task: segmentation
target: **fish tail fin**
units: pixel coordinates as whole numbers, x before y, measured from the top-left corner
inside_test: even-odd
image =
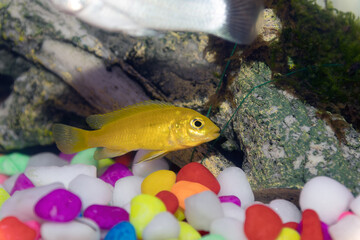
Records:
[[[250,44],[254,40],[263,24],[263,0],[223,0],[226,4],[226,18],[225,22],[222,27],[212,32],[212,34],[233,42],[240,44]]]
[[[89,131],[77,128],[62,124],[54,124],[52,129],[53,131],[53,136],[56,144],[59,150],[64,153],[69,154],[75,153],[89,148],[92,147],[88,145]]]

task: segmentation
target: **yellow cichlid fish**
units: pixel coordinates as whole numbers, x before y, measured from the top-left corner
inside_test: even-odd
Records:
[[[131,151],[142,149],[151,151],[141,158],[140,161],[152,160],[162,156],[172,151],[193,147],[215,139],[220,135],[220,130],[210,119],[191,109],[179,107],[166,103],[155,101],[149,101],[137,104],[112,112],[106,114],[94,115],[89,116],[86,120],[89,126],[95,130],[85,130],[61,124],[54,124],[53,129],[53,135],[58,148],[64,153],[70,154],[90,148],[99,147],[94,154],[94,158],[98,160],[100,159],[119,156]]]

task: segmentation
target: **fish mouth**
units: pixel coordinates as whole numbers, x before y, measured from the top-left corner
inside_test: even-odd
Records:
[[[209,138],[209,140],[213,140],[219,137],[220,136],[220,132],[214,132],[214,134],[213,132]]]

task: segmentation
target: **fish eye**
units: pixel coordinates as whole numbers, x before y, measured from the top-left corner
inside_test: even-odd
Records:
[[[202,119],[196,118],[197,119],[192,119],[190,123],[191,127],[195,128],[196,129],[201,129],[204,125],[204,121]]]

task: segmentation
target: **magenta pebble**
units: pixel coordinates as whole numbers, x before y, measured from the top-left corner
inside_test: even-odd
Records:
[[[35,206],[34,212],[41,218],[45,220],[56,222],[67,222],[71,221],[76,218],[79,214],[81,210],[81,201],[79,197],[69,191],[62,189],[56,189],[43,197],[39,200]]]
[[[71,162],[72,159],[76,154],[77,153],[71,154],[60,153],[59,156],[61,158],[67,161],[67,162]]]
[[[101,176],[100,179],[114,186],[117,180],[121,178],[129,176],[133,176],[133,173],[124,165],[119,163],[115,163],[110,166],[107,169]]]
[[[322,222],[321,223],[321,227],[323,236],[323,240],[332,240],[332,239],[328,231],[328,225]]]
[[[239,206],[241,206],[241,202],[239,198],[236,196],[232,195],[229,195],[225,196],[220,196],[219,199],[221,203],[227,202],[231,202]]]
[[[103,229],[110,229],[117,224],[123,221],[129,221],[129,215],[126,210],[122,208],[113,206],[99,205],[90,205],[84,212],[84,217],[89,218],[96,222],[102,230]]]
[[[28,179],[24,173],[21,173],[16,180],[14,185],[11,191],[10,195],[12,195],[17,191],[26,189],[35,187],[33,183]]]

